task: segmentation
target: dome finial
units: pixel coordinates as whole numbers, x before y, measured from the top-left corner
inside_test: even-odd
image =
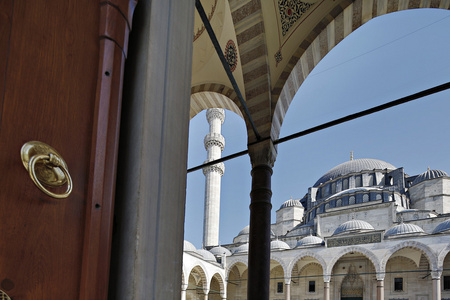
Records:
[[[427,170],[430,171],[430,167],[428,165]]]
[[[350,159],[352,162],[353,158],[353,151],[351,151],[351,155]]]

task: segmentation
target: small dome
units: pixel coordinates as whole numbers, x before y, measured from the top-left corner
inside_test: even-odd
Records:
[[[427,171],[417,176],[413,182],[412,185],[414,185],[426,180],[433,179],[441,177],[448,177],[448,175],[445,171],[439,170],[427,170]]]
[[[227,248],[220,246],[218,246],[211,249],[210,248],[210,252],[215,256],[221,256],[225,255],[226,256],[230,256],[231,254],[231,253]]]
[[[186,240],[184,240],[183,251],[190,251],[195,252],[196,250],[195,246],[193,244]]]
[[[310,235],[301,239],[297,242],[296,247],[310,246],[315,245],[323,245],[324,243],[324,241],[320,238],[319,237]]]
[[[216,262],[216,259],[212,253],[204,249],[203,249],[196,250],[196,252],[201,255],[204,259],[206,261]]]
[[[409,224],[401,223],[401,224],[394,226],[385,232],[385,237],[389,237],[393,236],[411,234],[417,234],[424,233],[424,230],[420,227],[414,224]]]
[[[292,199],[285,201],[280,207],[280,209],[291,207],[303,207],[302,204],[301,204],[299,199]]]
[[[342,224],[337,228],[333,234],[334,235],[342,234],[346,233],[355,232],[361,232],[374,230],[374,227],[368,223],[364,221],[360,220],[351,220]]]
[[[435,234],[450,230],[450,219],[447,219],[447,220],[441,223],[433,230],[432,234]]]
[[[386,169],[390,170],[394,170],[397,168],[392,165],[386,162],[380,160],[374,159],[355,159],[341,164],[333,168],[323,175],[313,186],[316,187],[323,183],[336,178],[349,174],[354,173],[358,173],[362,171],[375,170],[373,169],[382,170]]]
[[[243,244],[238,247],[234,249],[233,254],[240,253],[244,253],[248,252],[249,246],[249,244],[247,243],[245,244]]]
[[[242,229],[239,233],[238,236],[243,235],[247,235],[249,234],[250,226],[251,225],[248,225]]]
[[[283,250],[290,249],[289,245],[286,243],[282,241],[278,240],[272,240],[270,246],[271,250]]]

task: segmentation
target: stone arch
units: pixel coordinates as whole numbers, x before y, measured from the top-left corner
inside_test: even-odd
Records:
[[[333,11],[322,20],[298,48],[290,58],[290,62],[281,73],[290,75],[286,76],[281,76],[275,84],[272,93],[272,101],[277,101],[273,114],[272,121],[271,136],[274,140],[278,139],[283,121],[287,111],[296,93],[309,74],[320,61],[338,44],[351,33],[373,18],[390,13],[409,9],[426,8],[432,8],[449,9],[450,4],[447,0],[431,1],[406,1],[386,0],[383,6],[380,1],[366,0],[357,0],[341,10],[340,14]]]
[[[319,255],[313,252],[309,251],[305,251],[298,255],[290,262],[288,266],[287,271],[289,275],[292,274],[293,269],[296,263],[300,260],[305,257],[311,257],[318,261],[322,268],[322,269],[324,273],[327,269],[327,264],[323,258]]]
[[[371,251],[363,247],[357,246],[350,246],[352,247],[347,247],[343,249],[332,258],[327,266],[327,269],[326,274],[331,274],[332,271],[335,265],[340,258],[345,255],[350,253],[355,252],[359,253],[366,257],[373,265],[377,274],[381,272],[381,266],[380,261],[375,254]]]
[[[220,294],[222,295],[226,295],[225,279],[223,277],[220,273],[217,272],[213,275],[212,276],[210,282],[212,282],[212,278],[214,278],[218,281],[220,288]]]
[[[298,270],[299,274],[306,268],[311,265],[316,265],[320,267],[322,267],[320,263],[316,262],[310,262],[312,263],[308,263],[308,264],[303,266],[302,268]]]
[[[444,261],[446,257],[450,251],[450,243],[449,245],[440,251],[438,255],[437,264],[437,268],[438,270],[442,270],[443,268]]]
[[[429,263],[432,270],[436,270],[437,268],[437,264],[438,262],[437,257],[430,247],[424,244],[416,241],[405,241],[400,243],[389,249],[388,250],[381,261],[381,272],[385,272],[385,269],[388,261],[391,257],[393,254],[402,249],[407,248],[412,248],[421,251],[427,258]]]
[[[275,261],[280,264],[281,268],[283,269],[284,277],[287,278],[291,276],[289,275],[291,274],[287,273],[287,266],[285,262],[280,258],[275,255],[274,256],[271,252],[270,259]]]
[[[191,268],[190,268],[188,273],[187,274],[187,283],[189,283],[189,278],[191,274],[194,269],[200,274],[201,279],[203,283],[203,290],[205,290],[209,289],[210,282],[210,278],[207,272],[207,269],[203,266],[201,262],[198,262],[198,263]]]
[[[247,270],[248,268],[248,262],[246,260],[242,259],[238,259],[238,260],[233,261],[233,263],[228,266],[227,267],[226,269],[225,280],[228,281],[229,275],[234,266],[240,263],[246,266]]]
[[[231,111],[243,118],[243,115],[240,108],[240,104],[238,99],[234,90],[226,86],[219,84],[210,83],[196,86],[191,88],[190,105],[190,119],[191,119],[200,112],[205,109],[212,108],[223,108]]]

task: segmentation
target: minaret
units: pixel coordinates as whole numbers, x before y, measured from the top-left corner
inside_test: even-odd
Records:
[[[205,247],[219,245],[219,225],[221,177],[223,176],[225,168],[223,163],[219,163],[210,166],[204,167],[203,172],[205,176],[205,201],[204,212],[203,235],[203,246]],[[225,114],[224,109],[213,108],[208,110],[206,115],[209,125],[210,131],[205,137],[204,142],[205,148],[207,151],[207,159],[204,163],[221,158],[221,152],[223,151],[225,144],[224,138],[221,134],[221,126],[225,119]]]

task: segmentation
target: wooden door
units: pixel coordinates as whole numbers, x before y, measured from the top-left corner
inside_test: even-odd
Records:
[[[27,299],[106,299],[108,280],[110,247],[122,80],[128,34],[134,5],[128,0],[101,2],[89,0],[48,1],[44,0],[0,0],[0,253],[0,289],[14,300]],[[20,153],[22,145],[29,141],[41,141],[55,148],[66,162],[73,181],[73,191],[67,199],[56,199],[46,195],[35,185],[22,164]]]

